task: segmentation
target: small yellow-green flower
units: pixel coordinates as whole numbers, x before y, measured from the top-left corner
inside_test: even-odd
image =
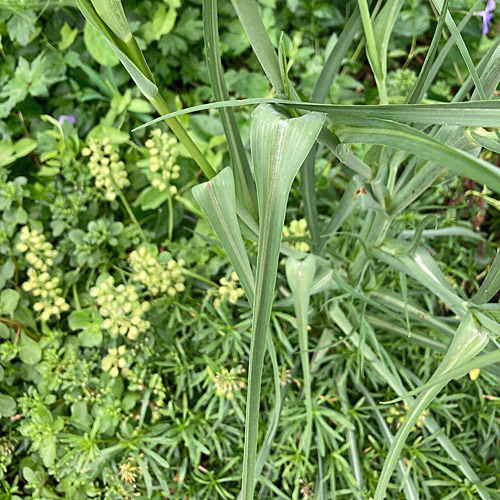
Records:
[[[245,382],[243,378],[239,375],[242,371],[241,369],[237,370],[233,367],[230,371],[223,367],[221,373],[216,373],[214,380],[214,384],[216,388],[216,393],[218,396],[222,396],[228,399],[233,399],[235,392],[239,391],[245,387]]]
[[[46,271],[41,272],[32,268],[28,268],[27,273],[29,279],[22,284],[23,289],[39,299],[34,303],[33,308],[35,312],[39,313],[39,319],[44,322],[48,321],[53,315],[59,318],[61,313],[69,310],[69,305],[62,296],[62,290],[59,286],[60,281],[58,277],[53,277]]]
[[[164,191],[168,188],[173,195],[177,192],[176,186],[172,185],[172,181],[179,178],[180,166],[176,163],[179,155],[177,140],[166,132],[159,129],[155,129],[150,133],[150,138],[146,141],[145,145],[148,150],[149,157],[137,163],[142,167],[147,167],[146,173],[150,181],[152,186],[160,191]]]
[[[402,406],[397,404],[389,409],[390,417],[386,418],[387,422],[390,424],[395,424],[397,429],[405,421],[406,417],[409,407],[405,402]],[[418,419],[415,425],[412,429],[413,432],[418,428],[422,427],[424,419],[428,414],[428,410],[424,410]]]
[[[230,276],[229,280],[224,277],[220,279],[220,287],[216,289],[212,289],[209,291],[209,295],[215,297],[213,302],[216,307],[220,307],[225,300],[227,299],[230,304],[236,304],[238,300],[244,296],[244,291],[239,285],[239,280],[237,274],[233,271]]]
[[[122,345],[116,348],[112,348],[108,349],[108,354],[102,359],[101,366],[103,371],[108,372],[111,377],[115,378],[119,375],[120,371],[124,377],[128,371],[126,358],[124,357],[127,349],[125,345]]]
[[[39,271],[47,271],[49,267],[53,266],[53,259],[57,257],[58,252],[50,242],[46,241],[46,236],[35,229],[30,230],[28,226],[23,226],[20,232],[20,241],[16,246],[17,250],[26,254],[25,257],[30,266]]]
[[[290,239],[306,238],[306,239],[310,237],[309,232],[307,229],[307,222],[303,217],[302,219],[296,220],[291,221],[289,225],[285,225],[283,229],[283,239],[291,238]],[[305,241],[298,241],[294,242],[290,242],[289,245],[293,246],[297,250],[304,252],[308,252],[310,248],[309,244]]]
[[[82,155],[88,157],[88,167],[95,180],[96,187],[104,192],[104,197],[109,201],[115,200],[120,191],[124,188],[130,185],[125,168],[124,162],[120,160],[119,153],[108,137],[100,141],[94,138],[90,138],[88,142],[88,146],[82,150]]]
[[[149,310],[150,306],[149,302],[144,301],[140,301],[134,285],[130,284],[127,285],[121,284],[115,287],[113,276],[108,276],[97,285],[90,290],[91,296],[95,297],[96,301],[99,306],[99,312],[105,318],[102,324],[102,328],[109,331],[114,338],[120,334],[131,340],[136,340],[140,334],[147,331],[150,327],[150,323],[142,317]]]
[[[185,261],[181,259],[177,261],[172,258],[165,263],[160,262],[158,256],[158,251],[155,247],[149,246],[142,246],[138,250],[134,250],[129,256],[129,261],[134,273],[133,280],[141,283],[151,294],[155,296],[161,293],[166,293],[173,298],[177,293],[185,291],[184,277],[182,274],[182,268],[185,264]]]
[[[128,457],[126,461],[120,464],[120,468],[119,473],[120,478],[123,483],[134,484],[134,486],[138,475],[142,473],[141,469],[137,464],[136,466],[135,457]]]

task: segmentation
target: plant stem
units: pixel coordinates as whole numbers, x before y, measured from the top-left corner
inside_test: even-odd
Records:
[[[140,235],[144,242],[147,242],[148,240],[141,226],[132,210],[128,201],[120,190],[119,193],[120,200],[121,200],[124,207],[131,219],[136,226]]]
[[[21,329],[33,339],[37,341],[41,338],[40,337],[34,332],[21,323],[15,320],[7,319],[9,318],[0,317],[0,322],[7,325],[19,328]]]
[[[174,218],[173,209],[172,197],[170,193],[167,199],[168,208],[169,212],[168,217],[168,238],[170,242],[172,241],[173,231]],[[168,185],[166,189],[170,189],[170,185]]]
[[[193,271],[183,268],[182,269],[182,274],[199,280],[208,284],[213,287],[217,287],[220,286],[216,284],[216,283],[209,279]]]
[[[165,119],[165,121],[169,127],[193,158],[204,173],[209,179],[213,178],[216,174],[216,172],[207,160],[196,144],[194,142],[178,119],[174,117]],[[150,99],[151,104],[154,106],[160,115],[164,115],[169,113],[172,111],[160,93],[154,98]]]
[[[128,201],[124,195],[121,189],[117,184],[111,172],[109,174],[112,183],[126,211],[137,228],[141,237],[145,243],[149,241],[144,232],[140,224],[134,214],[130,205]]]

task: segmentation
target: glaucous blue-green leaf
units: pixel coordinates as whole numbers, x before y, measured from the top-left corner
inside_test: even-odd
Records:
[[[299,338],[299,344],[305,395],[306,413],[306,426],[302,434],[301,441],[301,447],[308,456],[312,438],[313,417],[310,366],[308,344],[308,332],[307,328],[308,324],[309,300],[314,279],[316,264],[316,260],[314,255],[309,255],[303,260],[299,260],[292,257],[288,257],[285,265],[287,281],[291,289],[294,303],[294,308],[297,319]]]
[[[236,198],[233,172],[230,167],[227,167],[210,180],[193,188],[193,195],[200,205],[220,240],[237,274],[249,301],[253,302],[254,278],[241,234],[236,213]]]
[[[253,334],[251,343],[245,429],[245,442],[243,464],[242,499],[247,500],[253,499],[262,370],[266,345],[266,339],[274,297],[277,270],[281,239],[289,193],[294,179],[299,169],[315,142],[322,128],[325,118],[323,114],[311,113],[298,118],[290,118],[277,112],[271,105],[261,105],[254,111],[251,129],[251,151],[256,183],[259,215],[259,238],[252,329]]]
[[[447,353],[430,380],[445,374],[461,363],[469,361],[482,351],[488,342],[488,336],[481,326],[477,324],[471,313],[467,312],[455,334]],[[398,460],[407,438],[422,413],[447,383],[445,382],[433,386],[420,393],[411,406],[392,443],[384,464],[377,486],[375,494],[375,500],[383,500],[390,478]]]

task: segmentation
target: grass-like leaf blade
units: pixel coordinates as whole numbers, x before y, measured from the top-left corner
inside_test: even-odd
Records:
[[[254,484],[262,371],[266,344],[266,337],[269,325],[273,301],[281,238],[289,192],[293,181],[300,167],[316,140],[324,122],[324,115],[312,113],[299,118],[287,119],[278,113],[270,106],[261,106],[254,111],[251,132],[251,148],[256,180],[259,209],[259,240],[254,304],[248,382],[243,469],[242,500],[253,500]]]

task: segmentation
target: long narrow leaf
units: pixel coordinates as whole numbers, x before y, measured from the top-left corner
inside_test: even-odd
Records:
[[[255,282],[243,241],[236,214],[236,201],[233,172],[230,167],[227,167],[209,181],[193,188],[193,194],[207,216],[222,244],[238,276],[249,301],[253,302]]]
[[[471,298],[471,302],[481,305],[487,303],[500,289],[500,252],[498,252],[481,286],[474,296]]]
[[[357,382],[361,390],[365,396],[368,402],[371,406],[371,409],[384,436],[386,443],[390,446],[392,443],[394,438],[384,418],[378,409],[375,402],[367,388],[361,382]],[[398,474],[400,478],[406,477],[406,480],[403,485],[403,490],[407,500],[418,500],[419,496],[418,492],[411,478],[406,473],[406,467],[403,460],[399,460],[397,466]]]
[[[357,193],[360,186],[359,180],[354,177],[349,183],[346,188],[332,217],[327,225],[321,238],[321,242],[317,252],[321,254],[323,250],[328,243],[334,237],[336,232],[355,207],[357,197]]]
[[[454,47],[454,38],[450,37],[446,42],[443,47],[441,47],[429,71],[426,81],[426,86],[430,86],[443,64],[452,48]],[[460,33],[468,24],[474,13],[482,2],[482,0],[477,0],[475,4],[471,6],[469,10],[460,22],[457,28]],[[453,99],[454,102],[462,101],[463,97],[457,100]],[[472,78],[470,77],[471,84],[473,84]],[[443,19],[445,19],[443,15]]]
[[[411,93],[406,100],[406,104],[412,104],[420,102],[423,98],[431,82],[430,73],[438,48],[439,43],[448,8],[449,0],[444,0],[442,11],[439,19],[428,51],[423,65]]]
[[[486,185],[497,192],[500,192],[500,170],[484,160],[475,157],[470,154],[448,145],[412,127],[394,122],[375,119],[365,119],[362,125],[358,125],[358,121],[343,119],[343,123],[349,121],[352,125],[340,125],[335,127],[335,131],[342,141],[349,143],[366,143],[383,145],[410,152],[424,159],[435,162],[454,172],[473,179],[482,184]]]
[[[311,97],[311,102],[323,102],[328,96],[332,84],[337,74],[343,59],[361,26],[361,20],[358,6],[356,8],[345,25],[327,59],[315,84]],[[371,0],[367,3],[370,4]]]
[[[445,21],[447,26],[459,50],[479,93],[481,99],[483,100],[487,99],[483,86],[466,45],[456,25],[450,12],[447,11]],[[444,0],[432,0],[432,2],[441,15],[443,12]]]
[[[299,338],[299,344],[305,395],[306,415],[306,426],[301,439],[301,446],[304,450],[304,452],[308,457],[312,438],[313,414],[310,369],[308,346],[308,332],[307,328],[308,322],[309,303],[310,293],[314,277],[316,265],[315,258],[312,254],[305,259],[300,261],[293,258],[288,258],[286,262],[286,274],[289,285],[293,295],[295,312],[297,319]]]
[[[491,497],[486,489],[481,485],[481,481],[479,477],[471,467],[468,461],[455,446],[442,430],[432,416],[428,415],[423,421],[423,424],[431,434],[435,435],[437,441],[453,461],[455,461],[460,469],[468,480],[477,485],[479,497],[483,500],[491,500]],[[384,357],[380,355],[383,351],[382,346],[378,346],[379,353],[376,354],[370,347],[365,344],[363,346],[365,359],[379,376],[384,379],[397,394],[401,396],[407,392],[404,387],[397,373],[389,368],[384,362]],[[349,341],[353,349],[359,349],[361,344],[359,335],[355,330],[352,324],[336,302],[330,309],[329,313],[331,318],[341,329],[345,335],[349,335]],[[410,396],[404,400],[408,405],[412,405],[414,400]],[[451,370],[448,374],[452,374]]]
[[[407,438],[421,414],[446,384],[446,383],[437,384],[421,393],[411,406],[404,420],[395,437],[385,461],[377,486],[374,498],[376,500],[383,500],[390,478],[398,460]],[[488,341],[487,335],[475,321],[469,311],[464,317],[455,335],[447,353],[434,374],[433,378],[444,375],[459,364],[473,359],[486,345]]]
[[[404,123],[411,123],[427,125],[446,125],[495,127],[500,125],[500,119],[499,115],[500,105],[500,100],[431,104],[415,104],[407,105],[393,104],[381,106],[377,105],[336,105],[271,98],[250,98],[244,99],[202,104],[176,111],[157,118],[137,127],[132,131],[137,131],[166,119],[204,110],[263,104],[270,104],[281,105],[302,110],[326,113],[338,123],[347,123],[352,119],[375,118],[398,121]]]
[[[236,194],[246,208],[255,216],[257,212],[256,190],[247,156],[238,128],[233,108],[221,108],[220,113],[222,122],[235,175]],[[203,0],[203,14],[205,49],[211,84],[216,101],[230,100],[225,81],[220,57],[217,12],[217,0]]]
[[[453,368],[438,376],[434,377],[428,382],[413,390],[408,392],[398,398],[385,402],[392,404],[411,396],[421,393],[423,391],[445,384],[454,379],[457,379],[467,374],[474,369],[483,369],[500,362],[500,349],[496,349],[496,350],[480,355],[469,361],[460,363]]]
[[[271,83],[274,87],[278,96],[282,97],[286,96],[285,88],[280,74],[278,57],[274,48],[272,45],[258,9],[257,3],[253,0],[233,0],[232,3],[240,21],[248,37],[256,55],[260,63]]]
[[[150,101],[160,114],[165,115],[171,111],[160,93],[150,70],[134,37],[130,38],[126,43],[116,36],[100,18],[89,0],[76,0],[78,6],[85,17],[105,38],[145,97]],[[164,117],[166,123],[191,155],[208,178],[213,177],[216,173],[182,125],[175,117]]]
[[[253,500],[255,470],[262,371],[266,342],[273,300],[282,231],[289,192],[293,181],[302,163],[316,140],[324,122],[324,116],[319,114],[309,114],[300,118],[286,119],[268,106],[261,106],[255,111],[251,131],[251,148],[256,180],[259,209],[259,240],[252,330],[253,334],[251,343],[245,429],[245,441],[243,467],[242,500]]]
[[[358,444],[354,430],[346,427],[344,431],[349,448],[348,447],[349,455],[349,460],[354,478],[355,478],[359,488],[358,498],[364,498],[363,491],[364,493],[364,485],[362,469],[359,456]],[[336,383],[342,410],[346,417],[349,418],[350,405],[346,389],[347,372],[341,375]]]
[[[439,267],[429,253],[425,248],[418,248],[413,254],[405,255],[404,252],[408,249],[409,245],[402,242],[389,240],[384,243],[381,249],[373,249],[373,254],[382,261],[400,271],[413,277],[437,296],[452,310],[460,316],[464,315],[466,311],[463,299],[457,295],[446,279]]]

